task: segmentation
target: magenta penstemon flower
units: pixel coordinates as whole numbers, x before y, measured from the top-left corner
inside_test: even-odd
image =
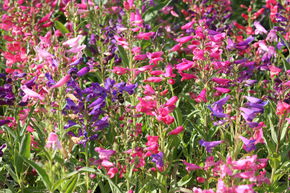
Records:
[[[184,127],[180,126],[178,126],[178,127],[168,133],[168,135],[176,135],[180,133],[184,130]]]
[[[186,169],[188,172],[196,170],[203,169],[201,167],[195,164],[189,163],[185,161],[183,161],[183,163],[186,167]]]

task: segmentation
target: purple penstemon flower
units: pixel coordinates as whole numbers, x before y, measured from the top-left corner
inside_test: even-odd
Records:
[[[164,162],[163,159],[164,155],[163,152],[158,152],[160,153],[154,154],[151,155],[152,159],[151,161],[155,163],[157,168],[160,169],[164,166]]]
[[[242,136],[238,137],[243,141],[244,145],[243,149],[244,148],[246,152],[250,152],[256,149],[255,142],[257,140],[250,140]]]
[[[236,48],[242,50],[247,48],[252,41],[254,41],[255,38],[252,36],[250,36],[245,40],[236,44],[235,47]]]
[[[227,114],[223,113],[223,105],[229,100],[230,96],[229,95],[217,101],[210,106],[207,107],[211,110],[213,116],[220,118],[223,118],[228,116]]]
[[[2,157],[4,153],[3,154],[3,149],[8,146],[5,144],[4,144],[0,146],[0,157]]]
[[[12,85],[8,84],[4,84],[6,85],[0,86],[0,105],[12,105],[15,99],[15,97],[13,93]]]
[[[2,126],[11,122],[10,120],[4,119],[5,120],[0,120],[0,126]]]
[[[87,66],[85,67],[84,67],[77,72],[77,76],[80,76],[78,77],[86,75],[90,70],[91,69]]]
[[[248,122],[252,122],[255,117],[256,117],[258,113],[263,113],[264,109],[264,106],[267,105],[267,101],[264,101],[260,99],[250,96],[245,96],[245,97],[248,101],[249,102],[245,103],[245,107],[240,107],[241,112],[242,110],[241,114],[246,121]]]
[[[199,143],[200,145],[205,147],[207,152],[212,153],[212,149],[216,146],[224,142],[222,141],[208,141],[200,140]]]

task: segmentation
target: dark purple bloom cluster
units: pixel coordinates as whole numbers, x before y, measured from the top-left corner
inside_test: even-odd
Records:
[[[4,144],[0,146],[0,157],[2,157],[4,153],[3,154],[3,149],[8,145]]]
[[[119,95],[121,95],[126,91],[129,95],[133,94],[137,84],[128,84],[123,82],[117,83],[113,80],[109,78],[105,80],[104,86],[102,86],[98,83],[92,83],[88,88],[81,89],[77,82],[72,79],[68,83],[68,87],[67,92],[72,94],[66,98],[66,104],[63,110],[63,114],[72,114],[77,117],[77,120],[69,120],[67,124],[64,127],[64,129],[68,129],[72,127],[77,125],[79,129],[78,129],[77,133],[70,131],[67,133],[70,135],[83,138],[82,143],[85,144],[89,140],[95,140],[98,136],[98,132],[109,126],[109,118],[108,113],[105,108],[107,100],[111,100],[114,102],[118,102]],[[86,120],[86,123],[83,121]]]
[[[11,81],[4,80],[5,82],[6,83],[2,86],[0,86],[0,105],[13,105],[15,98],[13,91],[12,85],[8,83],[12,81],[10,80]],[[1,73],[0,76],[0,78],[6,79],[6,75]]]

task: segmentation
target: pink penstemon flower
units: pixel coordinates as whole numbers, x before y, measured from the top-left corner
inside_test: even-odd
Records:
[[[163,79],[162,77],[149,77],[145,80],[143,81],[146,82],[151,82],[158,83],[164,80]]]
[[[174,40],[181,44],[183,44],[191,40],[192,38],[193,40],[193,36],[183,36],[185,37],[181,37],[179,38]]]
[[[189,163],[185,161],[183,161],[183,163],[186,167],[186,169],[188,172],[196,170],[198,170],[203,169],[201,167],[195,164]]]
[[[143,32],[139,33],[136,37],[137,39],[144,40],[150,40],[151,38],[155,33],[156,32],[150,32],[142,33]]]
[[[117,42],[117,44],[121,46],[126,49],[130,48],[129,47],[129,45],[126,39],[118,36],[116,34],[114,37]]]
[[[112,72],[118,75],[122,75],[128,73],[129,71],[129,69],[128,68],[118,67],[120,66],[117,66],[113,67],[113,68]]]
[[[135,8],[134,1],[135,0],[126,0],[128,1],[124,1],[123,4],[124,8],[127,10],[134,9]]]
[[[46,146],[44,147],[49,148],[51,148],[55,150],[57,149],[61,149],[62,147],[60,142],[58,138],[58,135],[56,133],[52,132],[49,134],[49,136],[47,140]]]
[[[76,53],[84,49],[85,47],[85,45],[80,46],[81,41],[83,38],[83,36],[81,35],[79,35],[76,37],[68,40],[63,43],[64,46],[69,46],[71,49],[67,51],[71,52]]]
[[[70,79],[72,77],[70,75],[66,75],[62,78],[55,84],[51,87],[49,88],[51,89],[60,87],[67,83]]]
[[[147,83],[144,87],[144,94],[148,96],[155,95],[155,90],[148,84]]]
[[[25,85],[22,85],[21,88],[24,93],[25,93],[24,98],[23,96],[24,101],[27,101],[28,98],[32,98],[42,100],[40,101],[44,100],[44,97],[34,91],[30,89]]]
[[[147,56],[150,61],[148,62],[151,64],[153,63],[155,66],[159,61],[163,61],[163,58],[161,57],[163,54],[163,52],[161,51],[157,51],[159,52],[147,53]]]
[[[165,68],[165,73],[163,74],[165,78],[166,77],[171,77],[173,78],[177,75],[173,73],[173,69],[174,69],[172,65],[167,65]]]
[[[182,132],[183,130],[184,132],[184,127],[180,126],[178,126],[178,127],[168,133],[168,135],[176,135]]]
[[[280,71],[281,72],[283,71],[279,68],[273,65],[271,65],[268,67],[270,71],[270,77],[273,78],[275,76],[279,75]]]

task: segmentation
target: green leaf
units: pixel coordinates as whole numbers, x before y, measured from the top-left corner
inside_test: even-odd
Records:
[[[15,173],[10,167],[9,165],[5,165],[5,168],[13,179],[13,180],[17,182],[18,180],[18,179]]]
[[[25,135],[22,139],[20,147],[20,155],[26,158],[27,159],[31,158],[30,157],[30,151],[31,137],[29,133]]]
[[[189,181],[193,178],[191,177],[193,176],[187,175],[185,176],[178,181],[177,185],[180,187],[184,186],[189,182],[191,182]]]
[[[17,138],[17,137],[14,131],[15,130],[13,130],[9,127],[5,125],[3,126],[7,133],[9,133],[14,139],[15,141]]]
[[[99,170],[95,172],[96,174],[104,178],[109,182],[110,186],[112,186],[113,187],[115,191],[112,192],[121,193],[122,192],[118,186],[106,175],[105,175]]]
[[[127,54],[125,50],[122,46],[118,45],[118,49],[120,53],[120,56],[122,60],[122,63],[125,65],[123,66],[128,66],[129,64],[129,60]]]
[[[97,171],[95,169],[88,167],[83,167],[81,168],[77,171],[82,172],[89,172],[94,173]]]
[[[55,28],[59,30],[64,34],[69,33],[69,30],[60,22],[59,21],[55,21],[54,24]]]
[[[171,2],[173,0],[168,0],[170,1],[165,1],[161,3],[156,6],[151,7],[148,9],[146,11],[143,15],[144,21],[146,23],[155,18],[156,18],[156,17],[159,13],[160,10],[164,7],[168,6]]]
[[[280,140],[282,142],[285,137],[288,130],[289,124],[289,122],[287,122],[282,129]]]
[[[50,180],[49,177],[44,169],[40,166],[34,162],[25,158],[26,157],[22,157],[27,164],[28,164],[35,169],[40,176],[45,186],[50,190],[52,185]]]
[[[72,193],[75,189],[76,188],[79,177],[79,175],[76,175],[70,179],[66,184],[64,187],[65,193]]]
[[[181,108],[176,107],[174,113],[176,120],[176,126],[178,126],[182,125],[183,121],[182,113],[180,109]]]
[[[274,127],[270,116],[267,118],[269,119],[271,134],[272,140],[277,144],[278,144],[278,140],[276,132]]]
[[[33,113],[35,109],[38,104],[37,102],[36,104],[31,107],[33,108],[31,108],[26,120],[26,122],[22,129],[21,128],[20,136],[23,136],[24,132],[30,123],[32,116]]]

